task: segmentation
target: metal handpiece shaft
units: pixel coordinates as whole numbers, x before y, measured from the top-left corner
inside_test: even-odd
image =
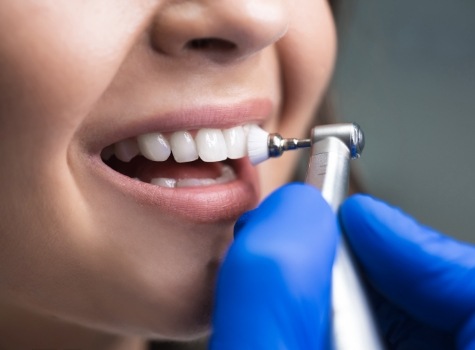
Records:
[[[311,147],[311,139],[301,139],[291,138],[287,138],[282,140],[282,146],[283,150],[292,150],[302,148],[307,148]]]
[[[339,350],[376,350],[383,349],[376,327],[361,281],[344,237],[342,237],[341,242],[338,248],[333,269],[332,294],[332,306],[333,310],[332,323],[332,348]],[[347,195],[348,189],[350,157],[354,158],[348,146],[337,137],[328,136],[317,140],[313,139],[312,151],[306,178],[306,182],[315,186],[321,190],[323,196],[335,212]]]
[[[293,150],[301,148],[307,148],[311,147],[311,139],[284,138],[280,134],[275,133],[269,134],[268,139],[268,152],[270,157],[277,157],[281,156],[283,152],[289,150]]]

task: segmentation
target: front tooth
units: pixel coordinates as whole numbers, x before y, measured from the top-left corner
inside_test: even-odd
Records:
[[[177,182],[176,186],[177,188],[188,187],[196,187],[209,186],[215,184],[216,184],[216,180],[208,178],[202,179],[190,178],[188,179],[179,179]]]
[[[227,152],[225,140],[222,132],[218,129],[202,129],[198,131],[195,139],[199,155],[202,160],[206,162],[213,162],[225,160],[227,157]]]
[[[221,176],[216,179],[216,182],[219,184],[227,183],[232,181],[236,179],[236,175],[234,171],[231,167],[227,165],[223,165],[223,167],[221,171]]]
[[[180,131],[172,134],[170,138],[170,143],[173,155],[175,161],[179,163],[186,162],[190,162],[198,159],[198,153],[195,142],[193,138],[189,132],[185,131]]]
[[[223,135],[226,143],[227,153],[227,157],[231,159],[236,159],[244,157],[247,153],[246,140],[245,134],[242,126],[238,126],[232,128],[223,130]]]
[[[163,187],[172,188],[176,187],[177,180],[170,178],[152,178],[150,182],[151,184]]]
[[[169,144],[165,137],[160,133],[150,133],[138,136],[137,140],[140,151],[143,156],[148,159],[154,161],[163,161],[167,160],[171,153],[171,149]]]
[[[114,150],[116,157],[120,160],[124,162],[128,162],[137,155],[139,154],[139,149],[137,143],[135,139],[126,139],[115,144],[114,146]]]

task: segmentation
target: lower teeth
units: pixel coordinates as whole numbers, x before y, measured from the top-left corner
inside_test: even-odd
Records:
[[[210,186],[216,184],[222,184],[230,182],[236,179],[236,175],[231,167],[227,165],[223,165],[221,170],[221,174],[217,179],[207,178],[200,179],[196,178],[179,179],[167,178],[155,178],[151,179],[150,183],[157,186],[169,188],[197,187]]]

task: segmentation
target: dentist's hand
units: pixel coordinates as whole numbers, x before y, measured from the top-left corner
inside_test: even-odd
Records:
[[[373,298],[376,303],[376,315],[382,329],[383,336],[391,349],[475,349],[475,247],[461,243],[421,225],[398,210],[367,196],[357,195],[348,199],[342,206],[340,212],[341,222],[353,250],[375,292]]]
[[[284,187],[275,192],[256,209],[244,215],[237,223],[235,229],[235,239],[225,259],[219,275],[210,347],[214,350],[230,350],[323,349],[327,347],[329,328],[331,270],[338,238],[337,220],[335,215],[317,190],[310,186],[301,184],[292,184]]]

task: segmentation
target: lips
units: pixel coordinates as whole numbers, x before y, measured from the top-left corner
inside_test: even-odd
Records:
[[[138,130],[136,135],[125,133],[126,128],[114,132],[115,136],[125,135],[126,137],[115,140],[101,149],[101,155],[91,155],[88,162],[102,181],[124,195],[122,199],[130,198],[141,206],[151,207],[155,210],[199,222],[234,219],[257,204],[259,197],[257,173],[248,160],[245,145],[245,125],[249,123],[261,123],[270,116],[271,108],[269,101],[252,101],[229,107],[209,107],[177,112],[174,119],[170,114],[156,117],[146,128],[144,123],[139,122],[128,127],[129,131]],[[163,120],[163,127],[156,121]],[[205,109],[209,114],[202,114]],[[186,127],[186,120],[191,121]],[[200,116],[201,123],[196,115]]]

